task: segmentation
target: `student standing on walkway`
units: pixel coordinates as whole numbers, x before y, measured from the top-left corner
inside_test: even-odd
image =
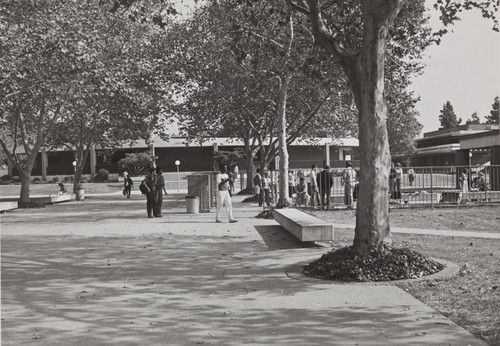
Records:
[[[317,173],[318,175],[317,167],[314,163],[311,167],[311,172],[309,178],[310,189],[311,201],[310,205],[314,207],[315,200],[316,198],[317,205],[321,207],[321,204],[319,194],[319,189],[317,181]]]
[[[356,174],[350,162],[346,162],[346,167],[343,173],[342,182],[344,184],[345,192],[345,203],[350,210],[354,207],[354,199],[353,195],[354,189],[356,182]]]
[[[220,216],[222,206],[225,205],[227,209],[230,224],[239,221],[233,218],[232,211],[232,205],[231,198],[229,192],[229,187],[231,178],[227,173],[227,166],[223,165],[220,170],[220,172],[217,176],[216,181],[217,179],[218,191],[217,198],[216,221],[218,223],[222,223]]]
[[[333,178],[332,178],[329,165],[325,165],[324,169],[317,175],[317,179],[321,198],[321,202],[325,209],[330,209],[330,201],[331,189],[333,185]]]
[[[264,172],[264,176],[262,180],[262,188],[264,192],[264,197],[265,205],[268,207],[270,207],[270,203],[271,183],[271,177],[270,179],[269,174],[266,170],[266,172]]]
[[[167,193],[165,189],[165,182],[164,180],[162,167],[157,166],[156,171],[157,178],[155,188],[154,204],[155,208],[153,212],[154,217],[162,217],[162,215],[163,191],[167,196]]]
[[[262,178],[262,177],[260,173],[260,169],[257,169],[256,171],[256,175],[255,175],[253,180],[254,184],[255,193],[257,197],[259,206],[262,206],[263,200]]]
[[[155,194],[157,179],[156,171],[155,168],[150,168],[149,173],[142,182],[141,185],[146,187],[147,206],[147,210],[148,218],[153,218],[153,212],[156,208],[155,203]]]

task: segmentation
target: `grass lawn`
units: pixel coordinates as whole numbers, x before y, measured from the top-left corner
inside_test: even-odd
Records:
[[[491,345],[500,345],[500,239],[491,239],[421,235],[392,234],[395,247],[406,247],[434,258],[449,260],[459,265],[461,269],[459,275],[444,281],[427,281],[397,284],[403,289]],[[488,206],[484,207],[467,207],[440,209],[409,209],[392,211],[390,215],[392,227],[400,227],[457,230],[463,231],[500,233],[500,206]],[[341,223],[354,222],[355,215],[353,211],[318,212],[314,214],[324,220]],[[354,233],[352,229],[335,229],[335,244],[341,247],[351,245]]]

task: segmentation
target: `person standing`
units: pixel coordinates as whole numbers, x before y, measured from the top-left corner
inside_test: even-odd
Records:
[[[253,180],[255,193],[257,197],[259,206],[262,206],[263,202],[263,198],[262,181],[262,177],[260,173],[260,169],[257,169],[256,171],[256,175],[255,175]]]
[[[149,173],[141,183],[145,188],[146,186],[147,208],[147,212],[148,218],[153,218],[153,210],[154,212],[156,207],[155,204],[155,195],[157,180],[157,176],[155,168],[150,168]]]
[[[279,196],[278,192],[279,180],[279,172],[278,170],[274,170],[270,172],[270,180],[271,178],[270,189],[271,197],[274,203],[276,204],[278,200]]]
[[[317,181],[317,176],[318,172],[317,167],[314,163],[311,167],[311,172],[309,176],[310,193],[311,197],[311,206],[314,206],[315,200],[316,198],[317,205],[321,207],[321,204],[319,196],[319,189]]]
[[[464,197],[464,193],[467,193],[469,189],[468,186],[468,177],[469,171],[468,169],[464,169],[460,175],[459,180],[459,185],[461,190],[459,194],[459,196],[457,202],[459,204],[461,203]]]
[[[289,197],[292,198],[293,193],[294,195],[295,180],[294,171],[292,170],[290,170],[288,174],[288,181]]]
[[[392,163],[391,161],[391,165],[389,179],[389,189],[390,199],[396,198],[394,197],[395,183],[395,176],[396,174],[393,161]]]
[[[271,186],[272,182],[268,172],[266,172],[268,171],[264,172],[264,176],[262,179],[262,183],[261,185],[264,193],[264,197],[265,205],[268,207],[270,207],[270,200]]]
[[[395,179],[394,198],[399,200],[400,202],[402,198],[401,188],[401,184],[403,176],[403,170],[400,163],[397,163],[395,169]]]
[[[331,176],[330,167],[329,165],[325,165],[324,169],[319,173],[318,172],[317,178],[321,200],[321,204],[327,209],[331,208],[330,207],[330,201],[331,189],[333,185],[333,177]]]
[[[413,186],[413,184],[415,180],[415,172],[413,168],[409,168],[407,172],[408,173],[408,177],[410,186]]]
[[[345,203],[350,210],[354,207],[354,199],[353,195],[354,189],[356,182],[356,174],[350,162],[346,162],[346,167],[343,172],[343,174],[342,181],[344,185],[345,199],[344,197]]]
[[[230,223],[234,223],[238,221],[233,217],[232,212],[232,206],[231,197],[229,193],[229,189],[230,183],[231,178],[227,172],[227,166],[223,165],[220,170],[220,172],[217,176],[216,179],[218,187],[217,201],[216,218],[216,223],[222,223],[220,216],[221,210],[223,205],[225,205],[227,209],[228,214]]]
[[[162,215],[163,191],[167,196],[167,193],[165,189],[165,181],[163,175],[163,171],[162,167],[158,166],[156,169],[156,173],[157,177],[155,188],[154,205],[155,207],[153,211],[154,218],[155,217],[162,217]]]

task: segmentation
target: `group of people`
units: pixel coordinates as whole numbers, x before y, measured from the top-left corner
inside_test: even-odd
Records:
[[[332,172],[330,166],[326,165],[323,170],[319,171],[316,165],[312,164],[310,173],[306,174],[302,171],[298,171],[297,174],[291,169],[288,174],[288,191],[289,197],[293,199],[294,203],[299,206],[314,206],[323,207],[326,209],[330,208],[330,200],[331,192],[334,182]],[[262,176],[260,169],[257,169],[254,178],[254,187],[259,206],[271,206],[271,200],[275,202],[278,198],[279,175],[279,171],[265,171]],[[350,208],[354,208],[354,191],[357,181],[356,171],[352,167],[351,163],[348,162],[343,172],[341,181],[344,187],[345,204]]]
[[[167,194],[165,187],[165,181],[163,175],[163,171],[162,167],[158,167],[154,168],[150,168],[148,173],[140,185],[140,189],[143,194],[146,195],[147,200],[147,204],[146,206],[148,218],[155,218],[153,217],[161,218],[162,216],[163,193]],[[133,185],[130,178],[127,176],[128,179],[124,179],[124,187],[128,192],[127,198],[130,198],[130,190]]]

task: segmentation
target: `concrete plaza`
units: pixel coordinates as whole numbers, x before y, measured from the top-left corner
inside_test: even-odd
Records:
[[[2,345],[195,345],[199,344],[224,345],[485,345],[480,340],[399,288],[390,284],[344,284],[304,278],[295,269],[298,264],[318,257],[327,250],[320,247],[305,247],[281,229],[275,221],[254,218],[260,208],[241,203],[241,197],[235,197],[234,214],[241,221],[230,225],[223,211],[223,224],[216,224],[214,213],[191,215],[185,212],[183,195],[171,195],[166,200],[164,218],[146,219],[145,198],[135,195],[130,201],[115,193],[105,196],[92,196],[82,202],[69,202],[40,209],[16,210],[1,215],[1,301]]]

